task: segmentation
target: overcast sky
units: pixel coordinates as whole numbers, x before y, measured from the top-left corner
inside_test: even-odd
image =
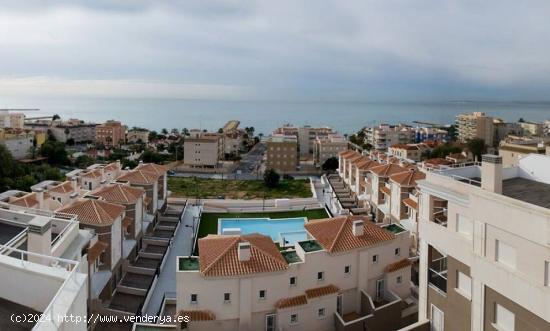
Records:
[[[300,99],[385,101],[474,99],[479,100],[548,100],[550,95],[550,1],[471,0],[395,0],[273,1],[221,0],[217,1],[119,0],[62,1],[0,0],[0,97],[50,96],[57,97],[158,97],[205,99]]]

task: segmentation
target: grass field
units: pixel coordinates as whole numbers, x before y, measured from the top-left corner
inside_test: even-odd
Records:
[[[210,234],[217,234],[218,228],[218,218],[237,218],[241,217],[254,218],[270,218],[274,219],[281,218],[285,218],[306,217],[309,219],[320,219],[329,217],[324,209],[314,209],[312,210],[306,210],[278,212],[266,212],[244,213],[203,213],[201,219],[198,231],[198,238],[202,238]],[[198,254],[198,247],[195,247],[195,254]]]
[[[312,196],[310,185],[308,180],[281,180],[280,184],[276,188],[270,189],[265,186],[263,180],[227,180],[196,178],[170,177],[168,181],[168,188],[174,197],[183,197],[216,198],[219,196],[223,196],[228,199],[261,199],[265,197],[266,199],[287,198],[306,198]]]

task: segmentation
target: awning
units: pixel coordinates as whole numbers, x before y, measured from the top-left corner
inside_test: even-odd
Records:
[[[413,209],[418,210],[418,203],[410,198],[407,198],[403,200],[404,204],[408,206]]]

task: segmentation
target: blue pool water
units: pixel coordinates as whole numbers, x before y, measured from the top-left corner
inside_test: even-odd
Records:
[[[240,229],[241,234],[259,233],[270,236],[275,242],[279,242],[283,246],[289,246],[298,241],[302,241],[307,239],[307,234],[304,228],[304,224],[307,218],[301,217],[299,218],[271,219],[267,218],[234,218],[228,219],[220,218],[218,221],[218,233],[223,234],[225,229]]]

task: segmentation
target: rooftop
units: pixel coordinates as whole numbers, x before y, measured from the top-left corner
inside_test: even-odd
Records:
[[[282,256],[284,257],[288,264],[302,262],[302,261],[294,250],[289,250],[291,251],[281,251]]]
[[[178,261],[178,270],[181,271],[198,271],[199,269],[199,258],[195,257],[180,257]]]
[[[515,178],[507,179],[503,181],[503,195],[539,206],[550,209],[550,184],[544,183],[521,177],[517,177]]]
[[[312,252],[321,250],[324,248],[315,240],[309,240],[307,241],[303,241],[298,243],[302,248],[305,252]]]

